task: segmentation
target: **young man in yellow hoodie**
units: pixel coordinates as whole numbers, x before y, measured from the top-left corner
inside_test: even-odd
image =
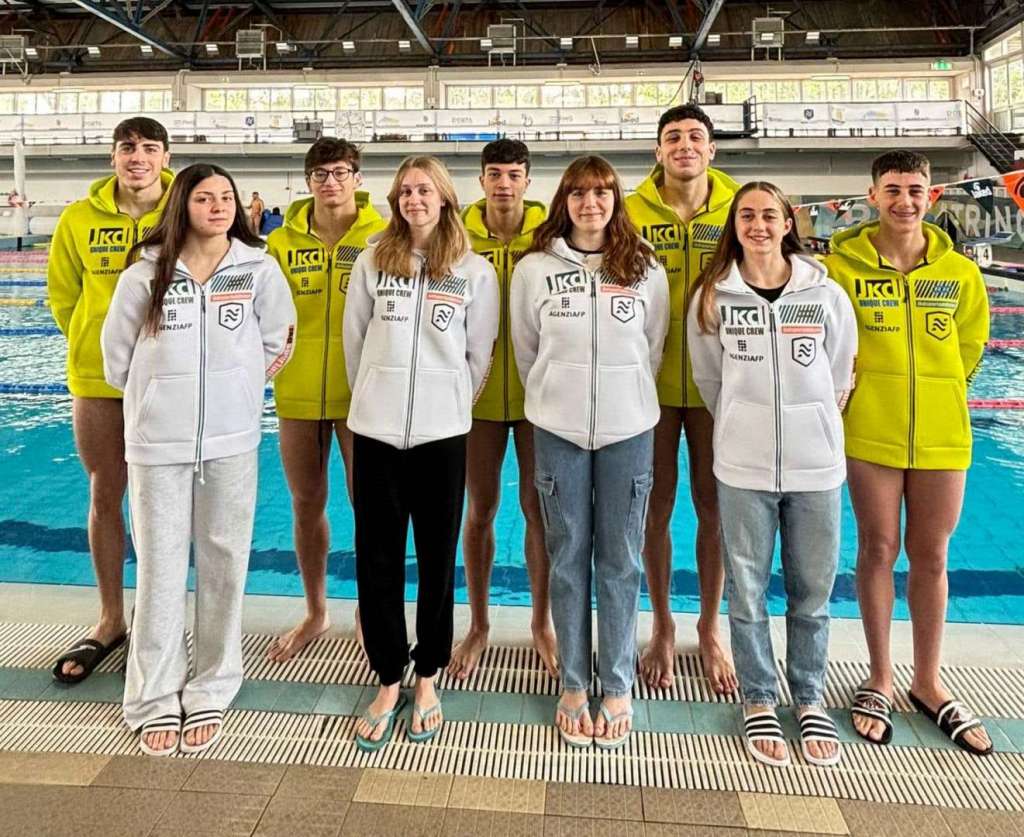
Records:
[[[127,630],[123,601],[123,571],[125,536],[122,505],[127,483],[124,441],[123,394],[106,384],[99,336],[118,278],[126,266],[127,251],[159,221],[173,174],[166,169],[170,159],[168,134],[160,122],[137,116],[123,121],[114,129],[111,162],[114,174],[91,184],[88,197],[72,204],[63,211],[52,239],[47,270],[49,304],[57,325],[68,339],[67,374],[72,400],[73,430],[79,457],[89,479],[90,499],[88,536],[100,597],[100,617],[94,628],[58,658],[53,671],[55,679],[70,684],[81,682],[125,639]]]
[[[691,495],[697,518],[696,561],[700,595],[698,641],[704,671],[716,693],[732,693],[738,686],[731,658],[721,642],[719,628],[724,574],[712,449],[713,421],[694,382],[685,337],[686,310],[693,283],[714,252],[738,184],[722,172],[710,167],[716,152],[712,120],[696,105],[680,105],[667,110],[659,120],[656,154],[657,165],[625,203],[631,219],[655,249],[668,274],[671,303],[670,327],[658,381],[661,418],[655,430],[654,482],[649,504],[644,552],[647,584],[653,610],[654,625],[651,640],[641,658],[641,674],[650,687],[666,688],[672,683],[675,648],[675,626],[670,607],[672,548],[669,528],[676,497],[680,434],[685,433],[689,463]]]
[[[914,666],[909,698],[961,748],[980,755],[991,751],[992,744],[980,720],[941,683],[939,666],[948,592],[946,565],[948,544],[960,516],[972,441],[966,393],[968,383],[979,368],[989,330],[988,299],[978,266],[954,251],[948,235],[924,219],[930,205],[930,166],[926,156],[906,150],[882,154],[873,162],[869,202],[878,209],[878,219],[835,234],[825,265],[853,302],[858,321],[859,343],[856,385],[844,419],[849,489],[858,527],[857,587],[870,661],[870,676],[856,693],[852,712],[856,732],[871,742],[885,744],[892,739],[893,668],[889,644],[894,596],[893,570],[900,551],[902,510],[907,515],[903,540],[910,565],[907,592],[913,632]]]
[[[326,591],[326,571],[330,535],[325,511],[328,495],[327,467],[335,436],[338,440],[351,496],[352,435],[346,424],[351,396],[342,347],[342,322],[350,272],[369,237],[387,225],[370,201],[369,193],[361,190],[360,150],[347,140],[324,137],[312,144],[304,159],[305,180],[313,196],[293,202],[287,210],[284,225],[268,237],[268,253],[278,261],[290,285],[299,318],[292,361],[274,380],[281,457],[292,500],[295,549],[305,591],[307,612],[301,623],[271,643],[267,657],[280,663],[289,660],[329,628]]]
[[[546,217],[545,205],[523,198],[530,182],[530,152],[524,143],[509,138],[489,142],[482,151],[480,181],[485,197],[465,208],[463,217],[474,251],[488,259],[498,275],[501,301],[498,339],[487,383],[474,407],[472,428],[467,442],[467,509],[463,531],[463,550],[472,621],[467,635],[454,650],[448,672],[462,680],[474,672],[488,643],[488,595],[495,550],[494,523],[500,501],[501,471],[511,429],[519,468],[519,501],[525,520],[524,551],[532,598],[532,630],[534,645],[551,676],[558,676],[557,651],[550,613],[548,590],[548,561],[539,502],[533,479],[533,428],[524,415],[524,391],[513,356],[509,326],[509,294],[513,269],[532,241],[532,232]]]

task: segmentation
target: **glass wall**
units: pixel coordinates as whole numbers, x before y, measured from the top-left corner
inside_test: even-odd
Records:
[[[991,119],[1001,130],[1014,131],[1024,131],[1024,40],[1022,26],[1017,25],[998,40],[986,46],[983,52],[985,72],[987,108]]]
[[[423,87],[417,86],[370,87],[337,87],[325,85],[291,85],[293,86],[230,88],[205,88],[203,92],[203,107],[204,111],[225,112],[295,111],[302,112],[348,110],[398,110],[423,109]]]
[[[38,115],[92,113],[138,113],[167,112],[171,110],[171,89],[152,90],[54,90],[38,92],[14,92],[0,91],[0,115]]]
[[[666,106],[680,102],[683,91],[680,82],[646,82],[601,83],[561,82],[503,84],[445,85],[445,106],[449,109],[529,108],[533,107],[556,108],[612,107],[627,106]]]
[[[849,78],[810,77],[802,79],[755,79],[748,81],[727,80],[723,81],[708,80],[705,85],[705,92],[721,94],[723,103],[740,103],[753,96],[760,102],[853,102],[942,101],[952,99],[952,81],[948,78]]]

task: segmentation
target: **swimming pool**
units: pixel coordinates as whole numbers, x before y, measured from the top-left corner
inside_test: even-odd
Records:
[[[87,485],[74,449],[68,395],[0,395],[0,581],[85,585],[94,583],[86,536]],[[949,617],[952,621],[1024,624],[1024,411],[974,411],[975,452],[963,516],[951,548]],[[278,453],[276,426],[271,402],[265,408],[256,527],[246,591],[254,594],[303,595],[292,546],[290,503]],[[0,305],[0,384],[64,383],[64,339],[59,335],[32,333],[53,326],[47,307]],[[495,604],[528,605],[529,589],[521,551],[523,526],[516,499],[518,477],[511,449],[502,469],[503,498],[496,523],[497,550],[491,596]],[[352,521],[338,455],[330,465],[332,546],[328,566],[328,595],[350,599],[356,596]],[[672,604],[676,611],[698,612],[698,599],[693,553],[695,522],[689,500],[685,463],[681,461],[679,497],[671,527],[675,548]],[[974,398],[1024,397],[1024,349],[990,350],[971,394]],[[857,617],[854,576],[856,548],[854,520],[845,500],[839,573],[832,599],[834,616]],[[0,277],[0,297],[43,300],[44,288],[23,284],[41,279],[39,272],[6,270]],[[1024,336],[1024,316],[1017,314],[993,314],[993,337]],[[897,569],[897,618],[908,619],[905,597],[906,559],[902,557]],[[781,577],[774,577],[769,603],[773,613],[784,612]],[[1024,305],[1021,295],[993,293],[992,305]],[[408,598],[413,598],[416,571],[411,542],[408,548]],[[456,582],[456,601],[467,601],[460,554]],[[129,555],[125,583],[134,585],[134,556]]]

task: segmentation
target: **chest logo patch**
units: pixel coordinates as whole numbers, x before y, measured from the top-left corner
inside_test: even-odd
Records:
[[[434,327],[443,332],[446,331],[455,314],[455,307],[447,303],[434,303],[431,314],[431,322]]]
[[[611,313],[614,318],[622,323],[626,323],[632,320],[635,316],[635,297],[619,295],[611,296]]]
[[[933,311],[926,314],[925,321],[926,333],[935,339],[940,341],[945,339],[951,334],[951,317],[949,313],[944,311]]]
[[[244,308],[241,302],[230,302],[221,304],[218,310],[218,324],[222,327],[230,331],[234,331],[241,325],[244,315]]]
[[[794,361],[800,365],[805,367],[809,367],[816,357],[817,349],[817,343],[813,338],[807,337],[797,337],[792,341],[791,348],[791,356]]]

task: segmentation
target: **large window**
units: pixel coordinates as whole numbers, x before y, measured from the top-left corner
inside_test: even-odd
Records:
[[[9,93],[0,94],[0,114],[40,115],[90,113],[122,113],[126,115],[145,112],[162,112],[171,110],[171,90],[147,90],[95,91],[54,89],[45,91]]]
[[[1013,110],[1024,103],[1024,33],[1021,26],[1017,25],[996,42],[985,47],[982,54],[985,62],[985,74],[987,105],[993,123],[1005,129],[1018,129],[1020,115],[1011,114]]]

